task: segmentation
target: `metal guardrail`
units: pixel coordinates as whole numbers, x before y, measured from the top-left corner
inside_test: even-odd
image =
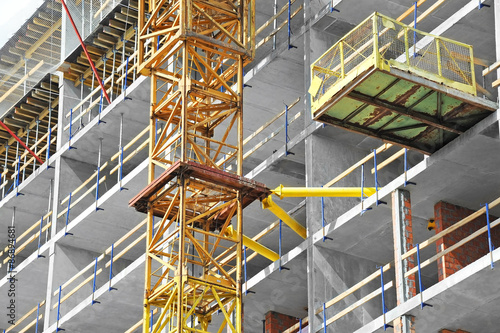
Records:
[[[389,71],[392,66],[421,76],[476,96],[476,88],[473,52],[472,46],[445,38],[432,35],[410,27],[398,21],[376,12],[366,19],[335,44],[311,65],[311,85],[309,92],[312,98],[312,110],[314,111],[325,102],[322,97],[326,95],[330,98],[363,72],[373,67],[380,70]]]

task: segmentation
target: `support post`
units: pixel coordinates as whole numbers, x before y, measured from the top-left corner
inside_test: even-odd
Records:
[[[364,207],[364,202],[365,198],[364,189],[365,188],[364,184],[365,180],[364,173],[364,162],[361,166],[361,194],[360,198],[361,202],[361,211],[360,215],[362,215],[367,211],[372,209],[371,207],[365,208]]]
[[[394,252],[395,272],[396,296],[398,305],[403,304],[412,297],[416,295],[415,275],[404,277],[405,273],[414,267],[414,261],[412,256],[403,261],[401,256],[412,248],[413,240],[413,234],[411,208],[410,192],[398,189],[392,193],[392,209]],[[414,332],[414,318],[408,315],[404,315],[394,321],[394,333],[409,333]]]
[[[37,255],[38,258],[45,258],[45,256],[41,255],[40,254],[41,241],[43,225],[43,214],[40,221],[39,235],[38,238]]]
[[[114,252],[114,242],[111,247],[110,264],[109,281],[108,291],[117,290],[117,288],[111,287],[112,280],[113,274],[113,270]]]
[[[100,173],[101,160],[102,148],[102,142],[103,138],[99,138],[99,146],[98,157],[97,170],[96,185],[95,204],[95,211],[103,210],[101,207],[100,209],[98,205],[99,195]]]
[[[61,302],[61,298],[62,290],[61,286],[59,286],[58,299],[57,313],[56,322],[56,332],[63,331],[65,330],[59,327],[60,314]],[[46,307],[49,308],[49,306]]]
[[[407,148],[405,148],[404,153],[404,187],[406,187],[408,185],[416,185],[416,183],[415,182],[411,182],[407,181],[407,173],[408,169],[407,156]]]
[[[95,300],[96,282],[97,271],[98,257],[96,257],[95,260],[93,276],[93,285],[92,298],[91,305],[98,304],[101,302]]]
[[[68,205],[66,214],[65,229],[65,235],[63,236],[72,235],[73,235],[72,233],[68,233],[67,230],[69,221],[69,217],[71,206],[72,192],[70,192],[68,201]]]
[[[387,309],[385,303],[385,292],[384,277],[384,273],[383,266],[380,266],[380,270],[381,270],[380,274],[381,284],[381,291],[382,305],[383,321],[383,325],[384,331],[388,330],[386,329],[394,326],[391,325],[386,323],[386,315]],[[397,332],[396,329],[393,331]]]
[[[379,189],[378,179],[377,162],[377,154],[376,149],[373,149],[372,151],[374,155],[374,176],[376,195],[376,204],[377,206],[381,204],[388,204],[384,201],[379,200],[379,193],[378,195]]]

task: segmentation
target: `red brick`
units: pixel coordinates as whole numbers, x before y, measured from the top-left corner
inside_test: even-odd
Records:
[[[280,333],[297,323],[298,319],[294,317],[279,313],[273,311],[269,311],[265,317],[265,333]]]
[[[441,258],[437,261],[439,281],[449,276],[488,253],[489,249],[488,244],[487,233],[484,233]],[[434,208],[436,224],[436,233],[438,233],[463,219],[473,213],[474,211],[455,205],[444,202],[438,202]],[[440,239],[436,242],[437,252],[441,251],[452,246],[458,242],[486,225],[486,216],[484,215],[479,217]],[[500,242],[500,229],[492,229],[492,243],[498,245]],[[490,222],[497,217],[490,216]]]

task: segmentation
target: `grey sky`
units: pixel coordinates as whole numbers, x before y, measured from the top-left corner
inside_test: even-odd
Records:
[[[8,40],[19,28],[34,12],[44,1],[42,0],[0,0],[0,47],[2,47]]]

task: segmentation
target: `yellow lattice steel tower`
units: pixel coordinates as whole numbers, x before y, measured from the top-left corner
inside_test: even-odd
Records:
[[[213,313],[221,311],[223,321],[210,326],[210,331],[222,332],[226,326],[229,332],[242,332],[241,266],[242,258],[242,209],[254,200],[270,194],[265,185],[242,178],[243,84],[243,65],[251,60],[254,47],[254,0],[140,0],[138,29],[140,73],[151,76],[151,108],[149,166],[149,185],[130,202],[135,208],[148,214],[148,225],[143,332],[208,332]],[[231,238],[223,235],[233,219],[238,237]]]

